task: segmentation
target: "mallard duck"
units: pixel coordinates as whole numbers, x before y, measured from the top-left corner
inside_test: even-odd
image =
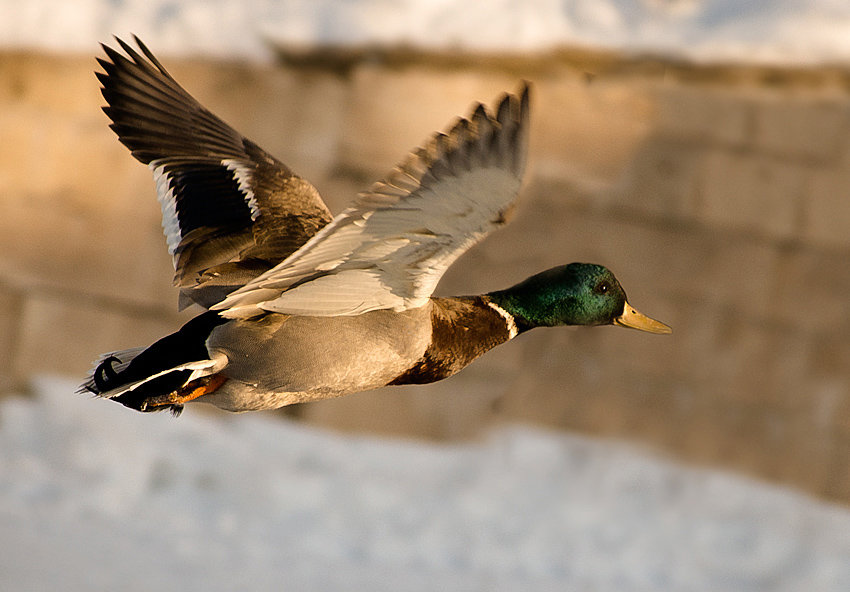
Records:
[[[191,302],[207,310],[148,347],[105,353],[81,388],[140,411],[170,410],[178,414],[189,401],[204,401],[229,411],[265,410],[392,385],[433,382],[455,374],[485,352],[533,328],[566,325],[617,325],[654,333],[670,333],[671,328],[634,310],[614,274],[601,265],[574,262],[539,273],[512,287],[480,295],[445,298],[431,296],[444,271],[467,249],[507,222],[525,170],[529,123],[529,85],[516,94],[506,94],[490,112],[481,103],[447,130],[434,136],[334,218],[312,185],[218,118],[187,93],[137,37],[137,50],[118,38],[122,52],[103,44],[107,59],[98,58],[105,110],[120,141],[152,171],[162,212],[164,232],[183,306]]]

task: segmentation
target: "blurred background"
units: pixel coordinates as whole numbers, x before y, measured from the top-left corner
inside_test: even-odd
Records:
[[[81,382],[99,352],[152,343],[198,311],[179,313],[152,178],[110,132],[93,72],[99,43],[136,33],[197,100],[315,184],[334,213],[393,166],[406,152],[479,101],[490,103],[525,79],[533,83],[530,167],[514,222],[473,249],[452,267],[437,290],[440,295],[479,293],[508,286],[542,269],[572,261],[598,262],[614,270],[637,309],[674,327],[674,335],[661,337],[613,328],[536,330],[492,352],[452,379],[426,387],[396,387],[285,409],[282,414],[314,426],[349,432],[457,443],[473,441],[497,426],[521,424],[626,442],[695,466],[720,468],[842,504],[850,503],[850,198],[850,4],[838,1],[637,0],[431,1],[420,0],[74,1],[0,2],[0,389],[6,394],[31,392],[45,374]],[[191,406],[184,416],[214,411]]]

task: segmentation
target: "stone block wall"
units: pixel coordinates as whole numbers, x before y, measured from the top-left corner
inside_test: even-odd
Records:
[[[287,409],[307,422],[343,429],[435,438],[467,438],[496,423],[521,421],[642,443],[698,463],[720,465],[845,501],[850,500],[850,155],[850,87],[844,74],[826,70],[765,72],[750,68],[705,68],[559,55],[529,59],[443,60],[433,56],[369,56],[344,62],[301,59],[277,66],[165,59],[173,75],[207,106],[314,183],[335,212],[431,133],[467,111],[473,100],[491,101],[524,78],[534,83],[530,171],[514,223],[471,250],[446,274],[438,294],[478,293],[510,285],[541,269],[576,260],[601,262],[616,272],[635,307],[674,326],[673,336],[659,337],[616,328],[536,330],[494,351],[448,381],[424,387],[395,387]],[[81,379],[98,352],[148,343],[180,325],[193,311],[178,313],[153,185],[147,169],[132,159],[107,127],[90,58],[6,53],[0,54],[0,350],[0,386],[7,392],[23,388],[35,373],[60,373]]]

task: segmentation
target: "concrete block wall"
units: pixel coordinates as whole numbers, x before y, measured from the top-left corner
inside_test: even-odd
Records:
[[[623,60],[614,68],[558,56],[519,60],[474,60],[446,63],[425,55],[396,61],[389,56],[351,61],[341,68],[315,61],[269,66],[164,59],[174,76],[208,107],[312,181],[335,212],[396,163],[407,150],[466,111],[474,99],[490,102],[525,78],[535,83],[530,170],[514,223],[474,248],[446,273],[439,294],[478,293],[510,285],[541,269],[575,260],[603,262],[614,270],[637,308],[674,326],[674,336],[660,337],[614,328],[536,330],[492,352],[455,377],[431,386],[390,388],[288,409],[305,421],[336,428],[435,438],[468,438],[499,422],[528,422],[642,443],[691,461],[728,467],[837,499],[850,501],[850,314],[850,173],[850,94],[844,77],[824,70],[759,77],[751,69],[649,68]],[[180,325],[192,312],[178,313],[152,182],[146,168],[133,160],[108,129],[89,58],[2,53],[0,67],[0,193],[0,388],[19,391],[35,373],[59,373],[82,378],[92,359],[102,351],[148,343]]]

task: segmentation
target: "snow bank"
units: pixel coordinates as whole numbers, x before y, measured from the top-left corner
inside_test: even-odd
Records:
[[[791,492],[712,471],[690,469],[620,445],[522,428],[503,429],[479,444],[439,445],[330,434],[265,415],[209,416],[191,408],[180,418],[136,414],[116,405],[73,394],[73,385],[60,380],[42,379],[35,399],[6,399],[0,406],[0,586],[5,590],[368,590],[402,592],[424,590],[592,590],[773,591],[850,589],[850,512]]]
[[[137,33],[159,53],[202,54],[268,59],[267,41],[306,45],[407,44],[424,47],[530,51],[574,44],[641,52],[653,52],[694,59],[801,63],[850,60],[850,4],[844,0],[593,0],[323,0],[77,0],[0,0],[0,46],[25,46],[61,51],[96,52],[98,42],[110,39],[112,34]]]

